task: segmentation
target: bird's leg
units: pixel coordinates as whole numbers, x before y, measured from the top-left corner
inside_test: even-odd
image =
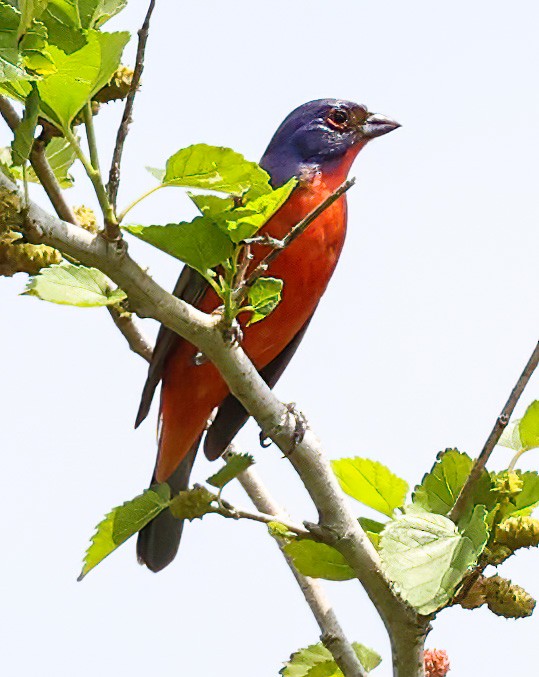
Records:
[[[270,247],[273,249],[282,249],[286,246],[284,241],[273,237],[266,233],[260,236],[249,238],[244,241],[247,244],[257,244]]]

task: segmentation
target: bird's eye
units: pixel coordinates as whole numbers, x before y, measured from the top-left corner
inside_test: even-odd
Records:
[[[337,108],[330,111],[327,117],[327,123],[335,129],[341,130],[345,128],[349,120],[349,114],[347,110],[342,108]]]

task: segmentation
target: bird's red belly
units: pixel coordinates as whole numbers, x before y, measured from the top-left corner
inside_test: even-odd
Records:
[[[300,330],[312,314],[325,290],[340,255],[346,231],[346,203],[344,198],[340,198],[309,226],[307,230],[278,255],[266,275],[282,279],[284,283],[281,302],[267,318],[249,327],[244,326],[247,317],[241,321],[244,334],[243,347],[257,368],[261,369],[274,359],[288,344]],[[196,349],[183,340],[168,359],[162,386],[161,407],[163,426],[156,476],[157,481],[165,481],[203,430],[210,413],[225,398],[229,391],[218,370],[210,363],[195,367],[193,360]],[[318,185],[317,190],[299,189],[262,231],[282,239],[295,224],[321,202],[331,190],[321,191]],[[208,290],[198,307],[205,312],[212,312],[221,303],[212,290]],[[267,252],[258,247],[260,251],[255,253],[255,263]],[[168,445],[167,438],[175,441]]]

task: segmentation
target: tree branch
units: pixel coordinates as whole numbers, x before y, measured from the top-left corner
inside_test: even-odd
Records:
[[[504,430],[508,423],[518,401],[539,363],[539,341],[529,359],[522,373],[516,383],[502,411],[498,417],[489,436],[460,493],[448,517],[456,523],[460,519],[476,484]]]
[[[321,641],[331,653],[344,674],[348,677],[365,677],[366,673],[358,659],[342,628],[322,586],[314,579],[301,575],[279,541],[275,539],[311,610],[321,630]],[[289,515],[277,504],[267,490],[254,468],[249,468],[236,477],[257,509],[274,517],[277,521],[281,521]]]
[[[148,362],[150,362],[152,357],[153,349],[151,344],[135,321],[131,313],[122,310],[114,306],[107,306],[110,315],[115,324],[126,340],[131,350],[140,356]]]
[[[72,256],[84,264],[97,267],[110,277],[128,295],[130,306],[142,317],[153,317],[193,344],[216,365],[232,393],[255,419],[266,437],[270,437],[289,458],[318,509],[320,517],[319,529],[325,540],[341,552],[364,587],[390,633],[411,634],[426,633],[429,619],[417,615],[413,609],[395,594],[390,583],[384,576],[378,554],[349,508],[324,453],[319,440],[309,428],[302,441],[293,447],[295,425],[288,408],[279,401],[240,347],[225,339],[221,318],[216,315],[207,315],[165,291],[135,263],[126,250],[80,228],[58,220],[31,202],[29,206],[24,228],[28,238],[32,241],[51,245]],[[18,189],[7,177],[0,175],[0,188],[12,192]],[[395,673],[395,677],[409,677],[411,671],[404,666]]]
[[[45,155],[45,143],[37,138],[34,142],[30,156],[30,162],[54,209],[59,217],[63,220],[73,224],[77,223],[76,217],[70,206],[67,202]],[[0,114],[14,133],[20,123],[20,119],[16,111],[9,100],[0,94]]]
[[[123,149],[129,130],[135,100],[144,66],[145,51],[149,33],[150,19],[155,6],[155,0],[151,0],[142,26],[138,32],[138,43],[135,66],[120,125],[118,131],[110,169],[107,188],[109,200],[116,212],[117,199],[120,177],[120,172]],[[111,239],[116,239],[121,236],[121,232],[117,225],[113,228],[109,227]]]

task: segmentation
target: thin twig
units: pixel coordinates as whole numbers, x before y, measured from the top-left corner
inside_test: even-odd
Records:
[[[123,149],[128,133],[131,121],[135,98],[139,85],[144,66],[145,51],[149,33],[149,28],[151,16],[155,6],[155,0],[151,0],[142,26],[138,32],[138,43],[135,66],[120,125],[117,134],[115,147],[113,153],[107,188],[109,199],[115,211],[116,210],[118,191],[120,179],[120,171]],[[115,227],[110,226],[106,226],[110,232],[109,235],[120,236],[120,229],[116,223]]]
[[[59,218],[63,220],[76,225],[77,221],[75,214],[67,202],[45,155],[45,143],[37,138],[34,142],[30,157],[30,162],[53,207]],[[20,123],[20,119],[16,111],[9,100],[5,97],[0,95],[0,114],[14,133]]]
[[[235,301],[240,302],[245,296],[248,288],[253,285],[256,280],[265,273],[272,262],[278,257],[280,253],[302,234],[315,219],[320,215],[355,184],[355,179],[353,178],[344,182],[333,192],[291,229],[279,244],[279,247],[275,247],[269,252],[249,275],[246,279],[243,286],[238,290]]]
[[[322,586],[314,579],[302,575],[296,568],[292,560],[284,550],[284,544],[275,540],[297,582],[320,628],[322,642],[331,653],[345,676],[350,677],[358,676],[364,677],[366,674],[342,628]],[[282,507],[277,504],[266,488],[255,469],[251,467],[240,474],[237,478],[243,488],[257,509],[274,517],[275,520],[281,522],[288,517]]]
[[[472,492],[493,451],[510,419],[516,405],[532,375],[539,363],[539,341],[514,387],[501,413],[498,417],[490,434],[461,491],[449,515],[454,522],[458,522],[465,510],[467,503]]]
[[[131,350],[140,356],[148,362],[151,362],[153,350],[150,342],[144,335],[139,326],[134,319],[131,313],[127,312],[123,312],[114,306],[108,306],[107,308],[111,317],[115,324],[126,340]]]
[[[291,532],[300,537],[304,538],[313,539],[312,534],[305,528],[290,521],[291,520],[282,513],[277,521],[275,515],[266,513],[260,511],[256,512],[250,511],[242,508],[238,508],[225,501],[221,501],[222,506],[215,511],[226,518],[241,519],[246,519],[266,524],[269,524],[278,521],[286,527]]]

